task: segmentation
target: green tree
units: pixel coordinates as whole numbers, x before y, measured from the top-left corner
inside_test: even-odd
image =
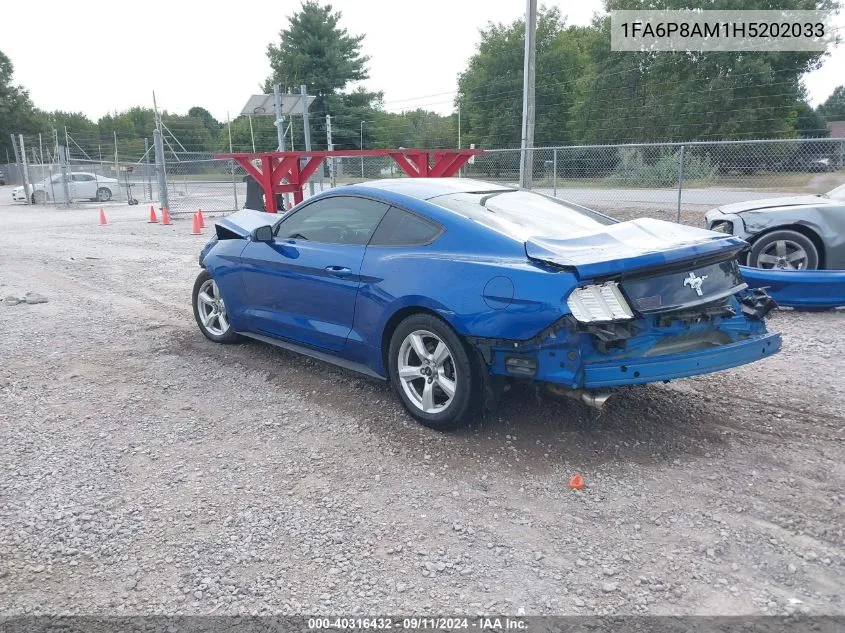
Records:
[[[283,86],[298,88],[300,84],[306,84],[311,91],[320,91],[326,94],[332,94],[345,88],[348,83],[367,79],[366,63],[370,58],[361,55],[360,50],[364,35],[350,36],[347,31],[339,26],[341,12],[333,12],[331,4],[322,6],[313,0],[305,1],[300,10],[291,17],[288,28],[281,31],[279,45],[268,44],[267,52],[272,72],[265,84],[265,91],[272,92],[273,83],[279,83]]]
[[[360,87],[352,93],[343,93],[348,85],[368,78],[366,65],[369,58],[360,52],[364,35],[351,35],[339,25],[343,14],[334,10],[331,4],[322,5],[313,0],[307,0],[290,19],[288,27],[280,31],[278,44],[269,44],[267,50],[271,73],[264,85],[265,92],[271,93],[276,82],[298,94],[300,85],[306,84],[309,94],[317,96],[310,109],[312,148],[326,148],[325,115],[333,115],[333,142],[337,148],[358,147],[358,135],[351,132],[364,120],[371,116],[376,103],[381,99],[381,93],[367,91]],[[295,147],[303,147],[302,130],[293,125]]]
[[[839,85],[833,92],[824,103],[820,104],[817,110],[818,114],[822,116],[826,121],[836,121],[845,120],[845,85]]]
[[[806,138],[820,138],[829,136],[829,130],[827,129],[825,119],[805,101],[800,101],[795,104],[794,115],[794,127],[799,137]]]
[[[26,90],[22,87],[13,84],[13,64],[5,54],[0,51],[0,152],[1,160],[5,162],[7,151],[11,161],[14,161],[14,153],[11,141],[10,134],[28,134],[37,132],[42,130],[44,121],[43,113],[39,113],[35,108]]]
[[[486,147],[519,146],[521,131],[524,36],[524,20],[520,19],[508,25],[491,24],[481,32],[481,40],[465,71],[458,77],[464,142],[472,142]],[[538,14],[537,28],[535,144],[562,143],[568,140],[566,122],[575,97],[572,87],[579,76],[586,71],[589,60],[588,52],[598,34],[589,27],[567,27],[557,8],[541,8]]]
[[[569,125],[574,140],[585,142],[610,142],[709,139],[795,137],[798,119],[795,103],[806,100],[801,77],[818,66],[824,54],[815,52],[755,52],[739,53],[717,52],[615,52],[610,50],[609,17],[596,19],[593,25],[601,34],[590,54],[590,68],[578,79],[576,104],[571,111]],[[832,0],[792,0],[788,2],[732,0],[714,0],[708,4],[708,9],[769,9],[774,8],[829,9],[837,4]],[[682,0],[605,0],[605,9],[670,9],[687,7],[689,2]]]
[[[208,131],[211,137],[215,139],[218,138],[222,125],[220,122],[215,119],[207,109],[199,106],[194,106],[188,110],[188,116],[201,121],[203,125]]]

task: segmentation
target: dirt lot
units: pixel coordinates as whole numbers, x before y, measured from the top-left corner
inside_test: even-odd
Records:
[[[541,398],[523,388],[511,391],[495,417],[457,434],[439,435],[408,420],[386,385],[259,343],[218,347],[201,336],[191,316],[189,294],[203,237],[192,237],[185,219],[170,227],[146,224],[145,207],[111,208],[109,226],[98,227],[95,209],[48,210],[0,205],[0,296],[40,292],[49,302],[0,307],[0,613],[26,613],[457,613],[598,614],[720,614],[845,613],[845,312],[775,314],[770,325],[784,334],[784,353],[759,363],[719,374],[628,391],[612,399],[600,417],[575,402]],[[569,491],[566,481],[577,471],[587,480],[584,492]]]

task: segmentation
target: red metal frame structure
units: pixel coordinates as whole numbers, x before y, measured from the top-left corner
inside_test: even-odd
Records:
[[[401,149],[397,150],[350,150],[218,154],[214,158],[233,159],[262,186],[265,196],[266,211],[277,213],[276,194],[292,193],[296,205],[303,200],[302,188],[326,158],[337,157],[390,156],[409,177],[420,178],[451,177],[473,156],[482,154],[483,150],[474,149],[450,150]],[[261,166],[256,168],[255,161]]]

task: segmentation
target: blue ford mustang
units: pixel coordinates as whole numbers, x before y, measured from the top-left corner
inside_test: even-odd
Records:
[[[278,345],[390,381],[407,410],[421,423],[437,429],[453,429],[493,403],[507,380],[530,380],[599,408],[614,387],[666,380],[725,369],[764,358],[780,350],[780,335],[767,332],[763,319],[774,303],[762,290],[749,291],[740,274],[735,256],[748,245],[738,237],[652,219],[619,222],[587,208],[536,193],[480,181],[450,178],[446,179],[394,179],[336,188],[309,199],[282,216],[243,209],[217,223],[215,236],[200,253],[201,270],[193,289],[194,315],[205,337],[224,344],[245,336]]]

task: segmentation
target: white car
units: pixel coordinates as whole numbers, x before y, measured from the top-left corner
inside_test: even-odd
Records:
[[[86,199],[106,202],[119,193],[119,180],[87,172],[70,172],[67,187],[71,200],[79,200]],[[28,189],[33,204],[43,204],[47,202],[66,202],[64,175],[60,173],[29,185]],[[23,185],[13,189],[12,196],[14,201],[26,201]]]

